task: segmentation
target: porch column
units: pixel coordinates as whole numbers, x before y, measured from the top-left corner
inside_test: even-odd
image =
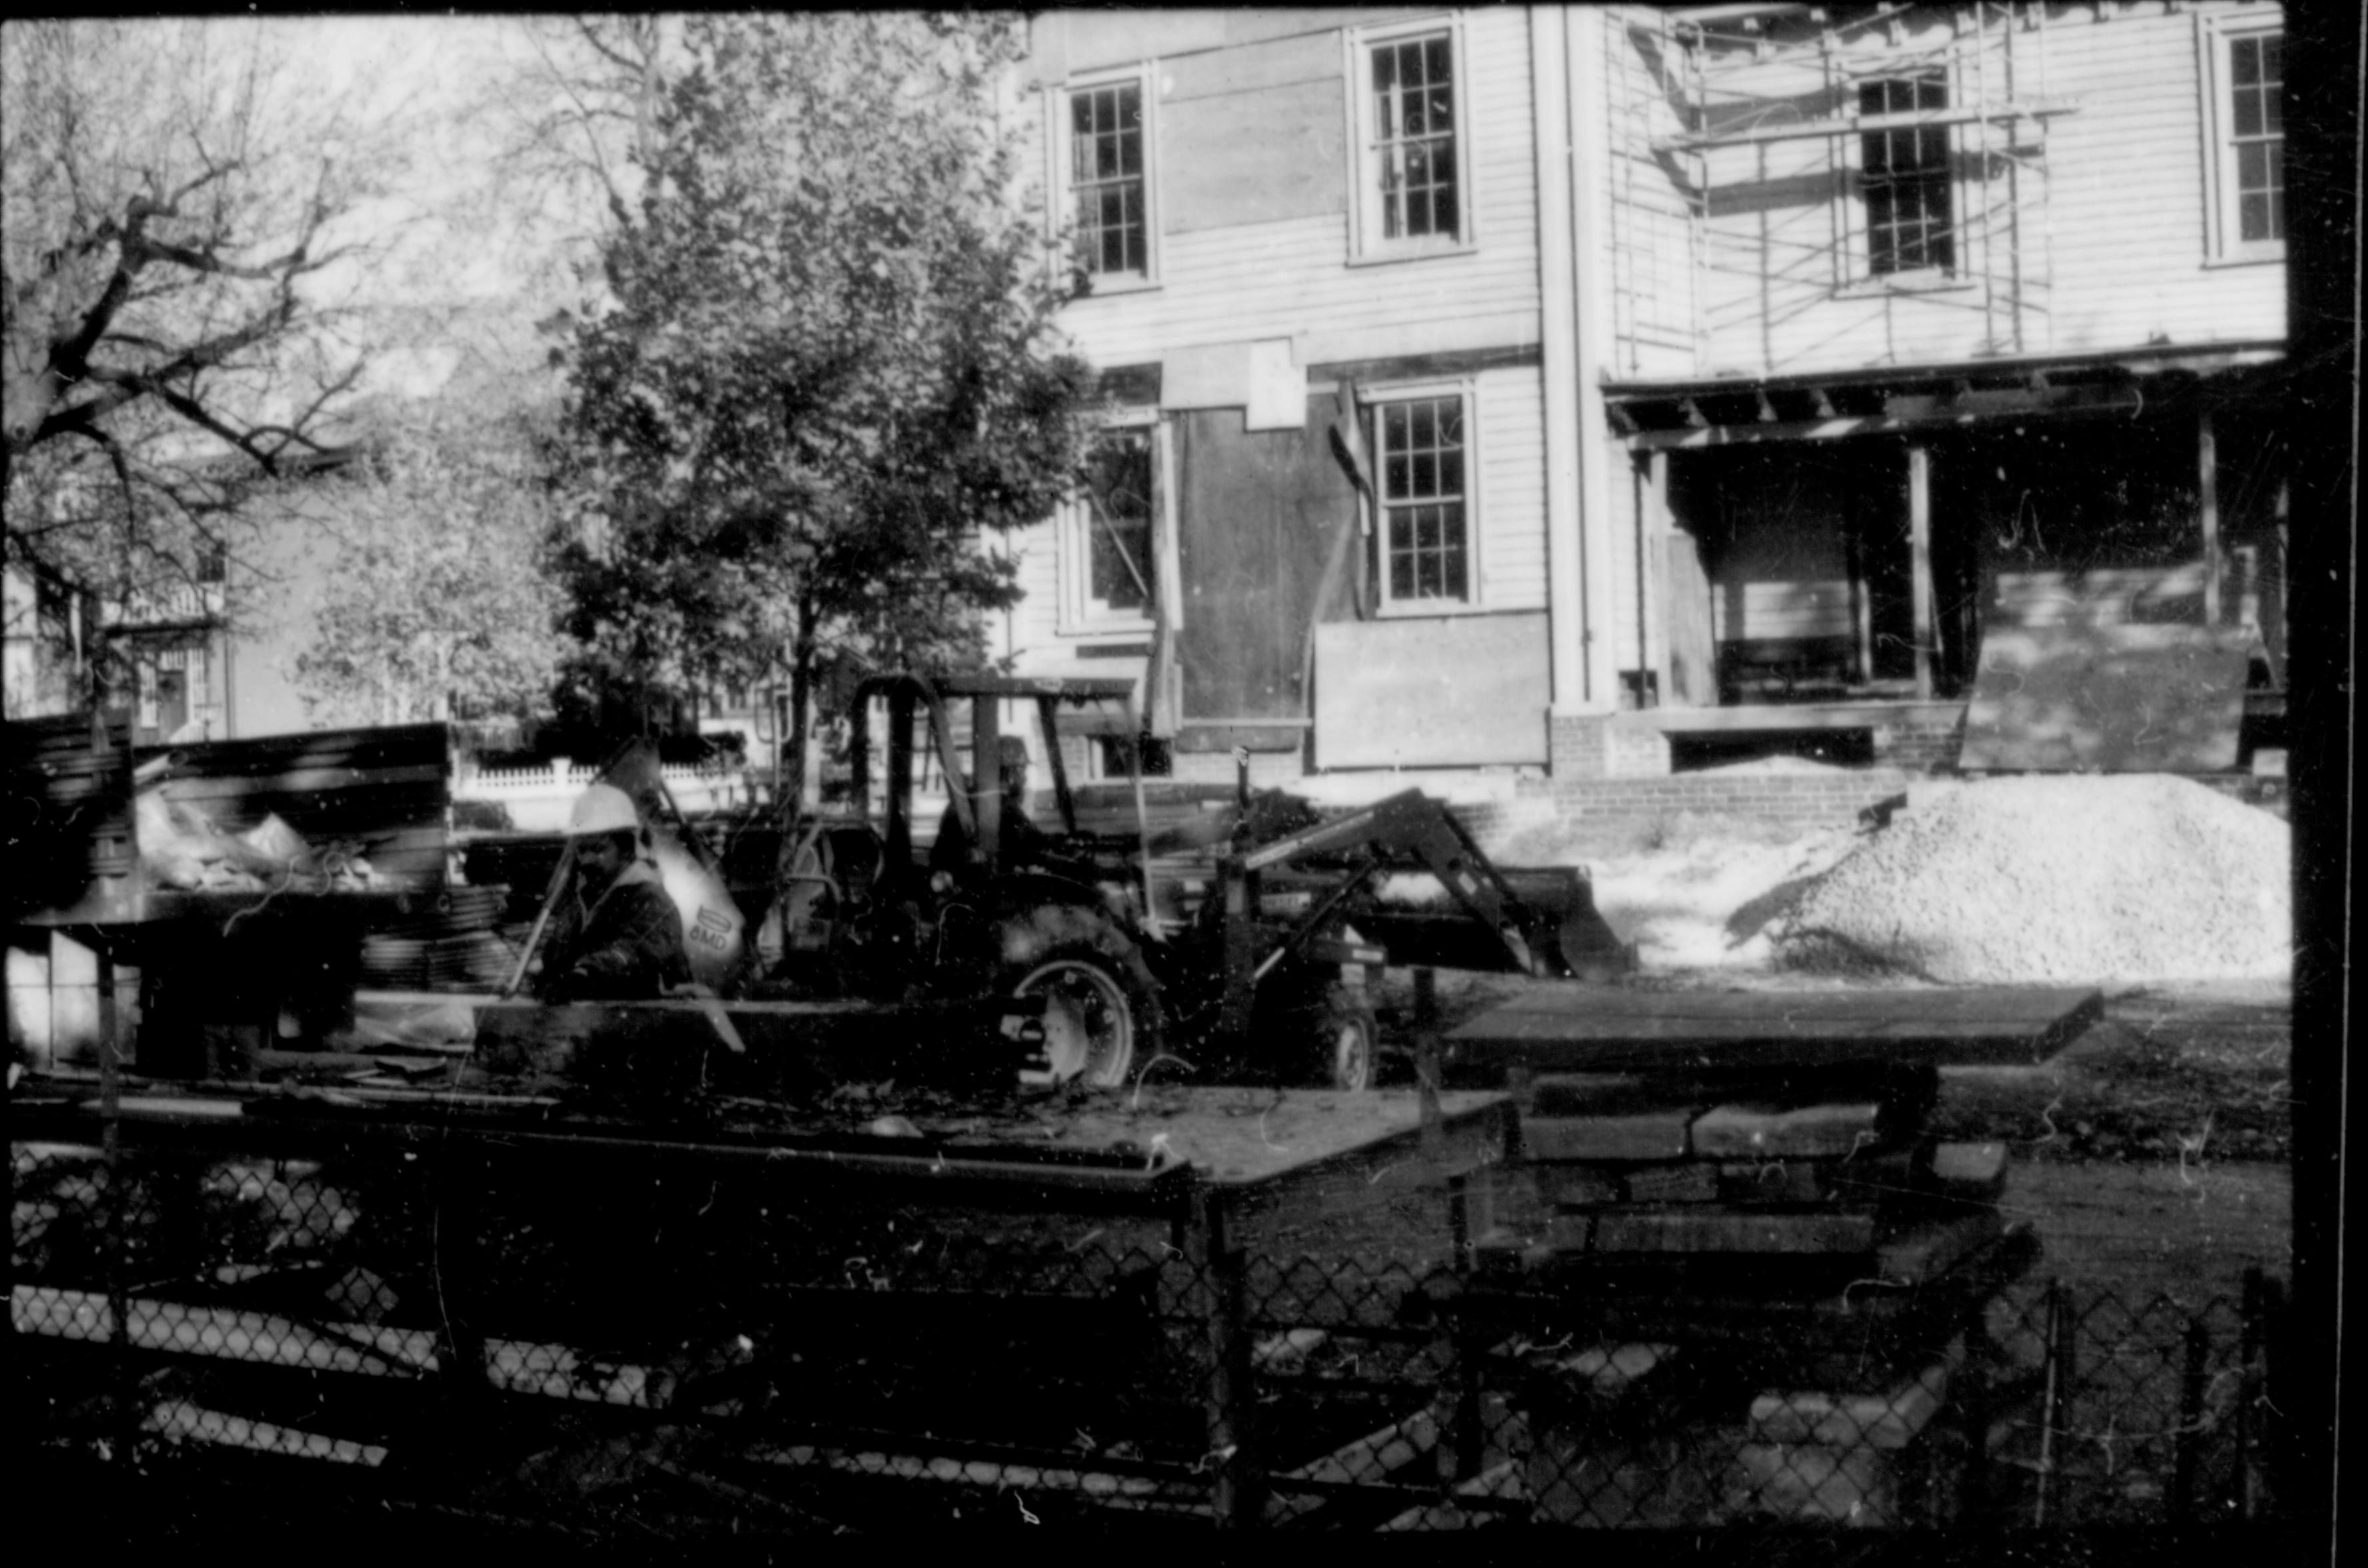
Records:
[[[1911,557],[1911,593],[1915,646],[1915,689],[1918,700],[1930,700],[1935,689],[1934,668],[1938,653],[1934,611],[1935,597],[1931,576],[1930,495],[1930,464],[1929,448],[1912,443],[1908,448],[1908,492]]]
[[[2208,628],[2221,625],[2222,572],[2216,487],[2216,444],[2212,414],[2207,408],[2197,415],[2197,440],[2199,520],[2203,563],[2203,622]]]
[[[1668,576],[1666,561],[1671,525],[1668,499],[1669,459],[1667,450],[1656,449],[1647,454],[1641,516],[1639,619],[1642,631],[1644,667],[1653,675],[1656,704],[1669,706],[1675,701],[1670,664]]]

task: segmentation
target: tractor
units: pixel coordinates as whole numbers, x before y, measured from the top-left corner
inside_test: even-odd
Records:
[[[784,841],[750,994],[891,998],[1007,994],[1042,998],[1042,1036],[1022,1078],[1119,1087],[1166,1051],[1207,1075],[1364,1088],[1374,1081],[1381,1044],[1369,985],[1387,962],[1489,969],[1581,979],[1605,979],[1634,963],[1594,910],[1585,875],[1570,869],[1508,872],[1493,866],[1447,811],[1415,790],[1332,818],[1291,795],[1247,789],[1155,834],[1144,814],[1143,780],[1132,775],[1133,833],[1083,833],[1060,742],[1064,711],[1094,704],[1132,703],[1133,683],[1118,679],[903,676],[871,678],[856,690],[848,747],[854,812],[807,816]],[[1001,710],[1008,701],[1032,702],[1042,724],[1060,827],[1050,834],[1005,820]],[[949,790],[939,835],[955,835],[964,853],[920,855],[916,817],[924,749]],[[1211,860],[1195,897],[1162,915],[1153,860],[1201,851]],[[887,713],[884,778],[873,809],[874,707]]]

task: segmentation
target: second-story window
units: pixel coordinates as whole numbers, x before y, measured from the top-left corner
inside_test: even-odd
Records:
[[[1464,400],[1460,394],[1380,403],[1375,410],[1377,476],[1382,514],[1383,595],[1386,603],[1464,602],[1472,598],[1471,533],[1469,527]]]
[[[2231,39],[2229,45],[2229,73],[2231,86],[2230,142],[2234,154],[2237,239],[2243,244],[2284,238],[2282,100],[2282,35],[2273,32]]]
[[[1890,126],[1862,132],[1861,182],[1864,200],[1869,272],[1877,277],[1924,271],[1952,272],[1955,267],[1950,137],[1946,124]],[[1894,117],[1947,108],[1947,83],[1940,72],[1864,82],[1859,86],[1861,117]]]
[[[1362,257],[1382,258],[1459,248],[1472,242],[1469,106],[1460,28],[1433,26],[1424,29],[1395,28],[1379,33],[1351,33],[1349,59],[1358,161],[1352,202],[1351,250]]]
[[[1143,84],[1136,80],[1073,89],[1069,95],[1071,195],[1076,207],[1077,248],[1087,269],[1097,276],[1145,277],[1149,271],[1149,223],[1146,183]]]
[[[2206,83],[2205,116],[2211,128],[2206,171],[2210,257],[2222,262],[2266,261],[2283,257],[2285,234],[2283,102],[2283,35],[2277,15],[2239,14],[2202,17]]]
[[[1440,34],[1375,45],[1371,57],[1383,238],[1391,239],[1437,235],[1453,237],[1461,231],[1458,181],[1456,90],[1451,39]]]

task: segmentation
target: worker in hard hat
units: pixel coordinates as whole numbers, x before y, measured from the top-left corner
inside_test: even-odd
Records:
[[[575,801],[567,828],[575,870],[554,910],[543,951],[539,994],[550,1001],[654,998],[691,981],[681,915],[644,851],[645,840],[638,812],[627,793],[612,785],[595,783]]]

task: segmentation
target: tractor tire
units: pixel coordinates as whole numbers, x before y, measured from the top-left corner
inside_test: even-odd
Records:
[[[1045,996],[1044,1048],[1052,1081],[1105,1088],[1123,1087],[1138,1062],[1147,1062],[1160,1049],[1164,1023],[1157,985],[1137,945],[1106,915],[1073,907],[1041,908],[1006,928],[1005,952],[1008,959],[1000,988],[1008,994]]]
[[[1376,1015],[1361,992],[1338,985],[1329,992],[1324,1007],[1315,1015],[1314,1028],[1313,1075],[1318,1085],[1356,1094],[1375,1087],[1378,1074],[1379,1031]]]

